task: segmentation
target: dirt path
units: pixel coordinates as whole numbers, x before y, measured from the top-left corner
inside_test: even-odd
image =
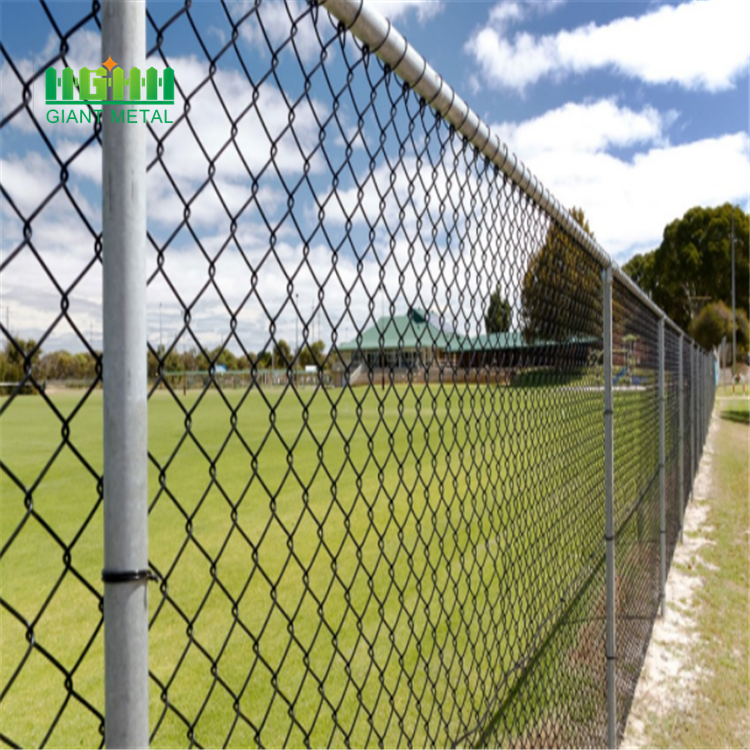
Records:
[[[694,658],[694,650],[700,642],[696,594],[702,585],[708,563],[701,556],[705,548],[715,543],[711,540],[713,529],[707,525],[712,482],[714,448],[719,424],[718,412],[715,412],[694,484],[693,497],[685,512],[683,532],[684,542],[677,545],[666,588],[667,606],[666,617],[656,619],[646,659],[637,687],[621,747],[626,748],[645,748],[653,745],[647,728],[656,722],[660,724],[671,717],[675,720],[680,716],[691,712],[704,671]]]
[[[621,747],[709,747],[750,748],[750,492],[750,401],[745,397],[718,398],[694,489],[694,497],[685,515],[684,544],[677,546],[667,584],[667,616],[656,621],[645,665],[637,689]]]

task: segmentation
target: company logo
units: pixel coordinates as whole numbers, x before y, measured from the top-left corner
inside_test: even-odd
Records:
[[[143,73],[138,67],[132,67],[127,75],[110,57],[98,69],[81,68],[77,77],[73,68],[66,67],[59,73],[53,66],[47,69],[45,75],[45,102],[48,107],[47,118],[48,122],[90,122],[91,110],[67,112],[67,119],[64,110],[60,112],[56,107],[90,107],[98,105],[125,105],[146,107],[146,109],[112,112],[112,122],[133,123],[141,121],[136,114],[143,113],[142,122],[169,122],[166,107],[174,104],[174,70],[166,66],[161,73],[152,66]],[[94,110],[99,122],[102,110]],[[157,107],[163,107],[163,116]]]

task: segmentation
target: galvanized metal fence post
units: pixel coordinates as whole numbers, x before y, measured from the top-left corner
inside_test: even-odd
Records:
[[[697,462],[697,451],[696,447],[697,443],[696,414],[697,395],[696,393],[697,387],[695,367],[695,346],[691,341],[690,348],[690,374],[691,384],[690,425],[691,459],[690,475],[691,489],[691,499],[692,499]]]
[[[614,445],[612,355],[613,346],[612,303],[613,271],[610,266],[602,272],[603,284],[603,342],[605,455],[605,526],[606,562],[606,629],[607,731],[607,744],[609,748],[617,748],[616,621],[615,529],[614,506]]]
[[[704,371],[705,375],[704,396],[704,443],[707,436],[710,418],[710,384],[711,378],[710,357],[710,353],[704,353]]]
[[[711,418],[711,354],[704,354],[703,358],[705,362],[704,368],[706,373],[706,406],[705,410],[706,414],[706,437],[708,437],[708,424]]]
[[[710,412],[710,382],[709,378],[710,374],[710,358],[707,353],[703,355],[704,363],[704,424],[705,428],[704,437],[704,443],[708,432],[708,427]]]
[[[701,413],[700,417],[701,421],[701,430],[700,434],[701,440],[701,457],[703,454],[703,446],[706,441],[706,359],[701,352],[698,352],[698,364],[700,375],[700,385]]]
[[[700,457],[700,381],[699,358],[699,352],[697,346],[695,346],[694,355],[695,388],[696,392],[695,411],[695,419],[696,423],[695,436],[696,443],[695,446],[695,459],[694,474],[697,474]]]
[[[718,376],[719,374],[716,356],[712,353],[711,360],[711,389],[710,393],[711,403],[711,413],[713,413],[715,402]]]
[[[702,357],[700,351],[696,350],[697,384],[697,394],[698,402],[697,406],[698,444],[698,458],[702,455],[703,433],[703,388],[702,365]],[[698,459],[697,463],[700,464]]]
[[[147,747],[149,741],[148,608],[147,399],[146,256],[146,124],[113,123],[111,114],[117,107],[103,106],[103,269],[104,515],[105,733],[107,747]],[[102,11],[102,55],[127,71],[145,70],[145,0],[104,0]]]
[[[705,357],[702,353],[699,355],[701,392],[701,454],[703,451],[703,446],[705,442]]]
[[[705,407],[704,403],[705,393],[705,376],[704,357],[699,350],[698,355],[699,389],[699,420],[700,429],[699,433],[700,449],[700,455],[702,455],[705,438]]]
[[[663,316],[659,321],[658,332],[658,388],[659,410],[659,495],[660,529],[660,609],[662,618],[666,613],[666,498],[665,475],[665,344],[665,321]]]
[[[710,352],[705,355],[706,359],[706,438],[709,429],[712,405],[711,402],[711,391],[713,379],[712,364],[712,356]]]
[[[703,368],[703,441],[704,447],[708,429],[708,355],[704,352],[702,356]]]
[[[684,336],[680,332],[678,350],[679,354],[678,359],[678,448],[678,480],[679,514],[679,542],[683,543],[683,531],[684,509],[685,494],[684,475],[684,409],[685,405],[684,390],[684,373],[683,362]]]

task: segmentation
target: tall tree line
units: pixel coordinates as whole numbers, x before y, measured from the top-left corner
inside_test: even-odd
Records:
[[[745,357],[748,351],[748,306],[750,302],[750,217],[738,207],[726,204],[714,208],[694,207],[665,227],[661,244],[654,251],[634,256],[622,269],[678,324],[706,348],[712,348],[720,344],[723,337],[732,338],[731,293],[732,265],[732,233],[734,237],[738,355]]]

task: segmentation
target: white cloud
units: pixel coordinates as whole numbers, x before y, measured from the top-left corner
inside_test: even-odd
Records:
[[[305,156],[322,150],[318,123],[327,119],[333,106],[325,100],[299,98],[299,81],[284,77],[284,92],[269,80],[256,91],[257,101],[239,123],[235,143],[231,144],[231,123],[222,110],[213,86],[218,88],[233,119],[252,99],[254,90],[241,72],[220,67],[209,80],[204,60],[170,57],[184,91],[191,97],[190,123],[207,153],[202,154],[187,122],[181,124],[164,141],[163,159],[191,207],[192,238],[185,230],[165,249],[163,270],[190,308],[194,329],[207,346],[214,346],[230,334],[229,315],[211,283],[211,275],[240,322],[238,333],[249,349],[258,349],[268,337],[269,323],[275,320],[278,336],[294,341],[295,323],[289,296],[298,294],[304,312],[322,290],[326,312],[344,340],[366,323],[382,266],[388,292],[401,312],[411,303],[451,310],[449,325],[474,327],[481,319],[485,291],[498,282],[517,291],[529,248],[544,241],[545,219],[528,228],[523,206],[498,195],[499,180],[490,187],[485,179],[463,171],[459,145],[433,170],[428,154],[419,169],[413,153],[369,170],[361,145],[376,143],[378,132],[357,125],[356,157],[345,156],[341,132],[352,133],[352,117],[343,104],[328,130],[325,151],[331,167],[314,160],[303,178]],[[525,122],[505,122],[494,129],[522,155],[564,204],[583,206],[604,248],[615,254],[656,246],[666,223],[696,204],[710,205],[745,196],[749,179],[747,134],[724,135],[677,147],[670,145],[669,128],[677,115],[646,106],[638,110],[620,106],[615,98],[568,105]],[[34,237],[55,274],[70,283],[92,258],[93,240],[61,194],[33,223]],[[45,278],[32,254],[25,250],[11,265],[5,290],[16,319],[37,335],[60,310],[60,295]],[[4,154],[3,176],[14,199],[28,212],[59,182],[59,169],[48,157],[29,149],[25,155]],[[158,163],[149,174],[150,229],[167,236],[182,219],[183,206]],[[149,323],[152,344],[157,339],[159,302],[163,304],[166,332],[179,329],[180,308],[165,279],[159,276],[156,252],[150,252]],[[101,273],[97,263],[77,288],[71,315],[82,330],[100,329]],[[74,161],[74,169],[91,184],[99,182],[101,149],[95,145]],[[5,205],[3,248],[13,248],[23,229]],[[55,144],[61,156],[71,155],[79,131],[67,128],[56,133]],[[517,23],[526,7],[508,7],[494,19],[497,25]],[[254,188],[235,145],[256,176],[273,157],[281,175],[268,168]],[[211,184],[195,195],[207,177],[210,159],[216,166],[214,181],[228,207],[223,208]],[[296,139],[289,132],[289,102],[300,101],[293,124]],[[293,219],[286,218],[288,190],[296,189]],[[227,209],[232,215],[247,205],[232,234]],[[612,149],[636,149],[642,153],[625,158]],[[316,226],[321,203],[325,203],[323,226]],[[331,173],[341,181],[333,195]],[[325,323],[324,338],[330,341],[330,323]],[[252,195],[265,213],[265,225]],[[353,174],[364,189],[359,196]]]
[[[18,77],[9,64],[4,59],[0,67],[0,119],[6,119],[23,101],[23,86]],[[24,81],[28,80],[33,72],[32,60],[26,59],[15,60],[18,72]],[[23,127],[27,130],[31,130],[33,126],[29,118],[19,113],[9,123],[15,127]]]
[[[728,201],[745,201],[750,180],[749,139],[746,133],[727,134],[680,145],[671,145],[666,132],[675,116],[673,112],[663,116],[648,106],[639,112],[617,106],[613,99],[585,104],[569,104],[526,122],[496,124],[492,129],[517,149],[533,172],[542,177],[547,188],[565,205],[583,207],[602,246],[619,261],[623,262],[637,250],[651,249],[659,245],[665,225],[695,205],[713,206]],[[640,148],[632,158],[621,157],[609,152],[613,147]]]
[[[23,226],[4,198],[0,199],[0,261],[4,266],[2,276],[2,304],[10,309],[12,330],[14,334],[38,340],[49,330],[62,311],[62,297],[55,284],[67,292],[67,313],[81,331],[101,331],[101,266],[95,259],[95,236],[81,220],[63,191],[58,191],[32,221],[29,244],[23,245]],[[50,182],[56,179],[54,166],[33,151],[21,161],[14,158],[2,162],[3,178],[14,202],[25,211],[37,209],[40,196],[47,196]],[[44,349],[48,351],[62,347],[80,351],[83,346],[64,316],[56,325]],[[81,210],[93,226],[93,232],[98,231],[98,218],[89,203],[75,188],[72,193]]]
[[[510,26],[519,24],[534,16],[545,15],[556,10],[564,5],[566,0],[522,0],[503,0],[492,7],[489,13],[488,20],[490,25],[497,30],[504,31]]]
[[[71,128],[64,129],[48,122],[46,118],[44,69],[51,60],[60,54],[61,41],[56,32],[50,32],[47,37],[44,48],[33,57],[14,58],[14,63],[24,81],[28,81],[34,73],[37,76],[32,85],[29,106],[37,123],[48,137],[54,141],[65,129],[65,136],[71,136]],[[98,31],[88,28],[83,28],[66,38],[67,50],[64,58],[57,59],[52,65],[59,73],[65,66],[70,67],[77,71],[82,67],[96,68],[102,63],[101,35]],[[0,119],[4,118],[22,102],[22,85],[7,61],[3,60],[0,66]],[[26,133],[37,133],[37,129],[26,111],[22,110],[8,123],[11,127]],[[86,128],[75,129],[75,136],[82,140],[90,136],[94,125]]]
[[[415,13],[418,21],[422,23],[430,20],[439,14],[443,9],[443,3],[436,0],[366,0],[366,4],[373,6],[383,15],[390,19],[393,22],[404,18],[411,12]]]
[[[425,188],[417,177],[415,194],[409,195],[407,175],[425,177],[411,158],[400,164],[382,219],[376,219],[380,210],[369,194],[365,204],[376,224],[373,242],[357,244],[364,231],[345,227],[332,202],[325,213],[324,233],[317,231],[306,252],[290,221],[286,221],[271,250],[268,231],[256,215],[243,215],[232,242],[220,207],[216,205],[211,186],[206,189],[206,204],[197,199],[191,208],[192,237],[184,232],[164,250],[163,265],[157,266],[157,254],[150,249],[148,274],[155,276],[148,290],[149,341],[155,345],[159,335],[159,305],[163,306],[164,339],[168,344],[180,329],[183,312],[173,287],[190,310],[192,330],[206,347],[216,346],[230,335],[230,317],[233,312],[238,320],[237,334],[247,349],[258,350],[268,341],[271,320],[276,324],[276,336],[292,343],[310,321],[312,302],[324,296],[323,339],[331,341],[331,326],[337,327],[339,340],[346,340],[380,313],[381,297],[377,291],[382,267],[389,299],[400,313],[412,304],[446,311],[449,326],[474,330],[481,319],[486,290],[502,278],[506,286],[517,285],[521,264],[487,262],[477,248],[491,246],[486,236],[493,221],[464,223],[463,215],[473,204],[476,218],[490,193],[488,182],[459,177],[449,186],[445,173],[437,177],[427,217]],[[93,259],[94,242],[62,192],[32,223],[33,241],[52,274],[67,288]],[[38,339],[60,312],[60,296],[27,248],[9,264],[4,275],[4,301],[11,306],[15,332]],[[19,202],[31,208],[56,180],[56,173],[38,153],[30,152],[22,160],[8,160]],[[101,328],[101,268],[97,262],[71,295],[71,318],[86,335],[93,329],[96,344]],[[152,186],[149,177],[149,205],[170,216],[178,220],[182,210],[168,185]],[[69,325],[63,320],[45,345],[46,352],[62,347],[77,350],[82,347]],[[2,246],[9,251],[21,240],[21,222],[14,221],[5,203]],[[453,233],[449,254],[443,241],[435,242],[432,231],[444,213]],[[389,168],[380,168],[372,177],[385,191],[391,187]],[[341,198],[348,211],[359,203],[354,193],[342,189]],[[289,302],[298,296],[302,320],[298,323]],[[276,197],[258,194],[265,212]],[[220,185],[223,194],[232,202],[234,186]],[[36,178],[23,181],[21,169],[26,165]],[[364,208],[357,209],[354,223],[361,228]],[[398,201],[405,207],[405,219],[398,218]],[[500,199],[496,184],[491,195],[495,206]],[[414,226],[417,213],[425,220],[421,229]],[[370,300],[375,299],[376,307],[371,314]],[[217,284],[225,303],[212,286]]]
[[[45,159],[39,152],[29,152],[23,159],[17,156],[11,156],[6,159],[0,159],[0,174],[5,188],[10,198],[23,215],[27,216],[38,207],[41,202],[50,195],[60,182],[60,174],[56,164],[50,158]]]
[[[552,151],[599,152],[614,147],[629,147],[641,143],[659,143],[665,138],[665,131],[678,116],[673,111],[664,116],[652,107],[646,106],[638,113],[626,107],[619,107],[614,98],[584,104],[570,102],[557,109],[549,111],[540,116],[520,123],[506,122],[493,127],[503,141],[509,144],[525,159],[533,159],[537,154]]]
[[[602,26],[592,24],[543,36],[522,32],[511,37],[505,25],[518,14],[497,6],[490,13],[487,26],[477,31],[465,45],[465,50],[479,63],[482,82],[493,87],[522,91],[543,78],[557,78],[606,68],[650,84],[676,84],[690,90],[718,91],[732,88],[739,77],[747,73],[750,50],[750,4],[726,0],[693,0],[677,6],[663,5],[639,17],[624,17]]]
[[[507,25],[521,21],[526,15],[526,8],[529,6],[519,2],[501,2],[496,5],[490,10],[489,21],[495,28],[503,28]]]
[[[214,36],[222,47],[225,44],[227,39],[225,31],[221,28],[213,25],[208,27],[207,32],[210,36]]]
[[[303,61],[308,62],[320,57],[321,48],[312,18],[309,13],[309,4],[303,0],[287,0],[287,2],[272,2],[261,5],[257,16],[253,15],[246,19],[239,28],[241,36],[263,54],[269,54],[268,42],[276,49],[292,37],[292,28],[294,23],[295,31],[293,39],[295,48]]]
[[[92,68],[102,63],[101,34],[98,30],[84,27],[66,39],[68,50],[65,55],[65,60],[70,67],[77,71],[84,66]],[[42,59],[36,61],[39,65],[43,64],[48,59],[60,53],[61,42],[56,32],[50,32],[44,49],[41,54]],[[56,63],[58,68],[62,67],[62,60]]]
[[[210,159],[216,160],[217,173],[231,179],[244,181],[249,195],[248,167],[257,174],[274,158],[276,165],[285,173],[299,173],[303,170],[305,158],[312,154],[318,142],[319,129],[316,118],[325,119],[329,108],[322,102],[313,98],[303,100],[296,105],[292,134],[289,101],[293,96],[276,88],[269,82],[255,90],[243,75],[237,71],[222,69],[217,70],[210,81],[206,82],[206,65],[191,56],[170,60],[177,73],[177,84],[190,100],[189,123],[183,121],[176,126],[156,124],[155,131],[160,136],[174,128],[163,142],[164,150],[163,160],[180,187],[188,190],[207,177]],[[176,120],[183,110],[184,99],[178,93],[171,117]],[[237,132],[233,144],[226,148],[232,137],[232,123],[223,111],[225,106],[233,120],[237,120]],[[318,168],[317,161],[311,160],[311,170]],[[186,153],[193,154],[190,159],[183,158]],[[150,142],[152,153],[156,143]],[[249,106],[255,98],[255,106]]]

